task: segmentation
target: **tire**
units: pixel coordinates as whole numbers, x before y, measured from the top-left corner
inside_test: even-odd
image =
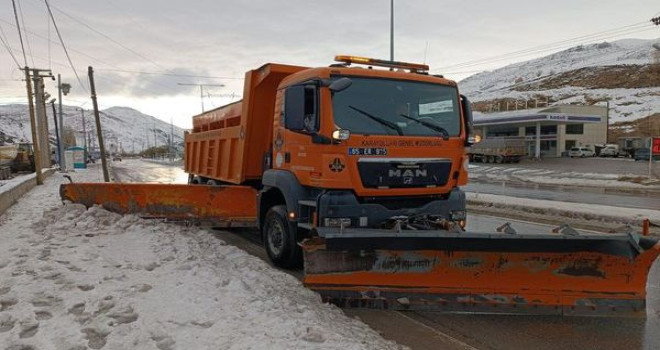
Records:
[[[288,269],[296,268],[302,266],[302,250],[297,241],[296,233],[297,229],[295,224],[290,222],[287,218],[287,211],[285,205],[278,205],[269,209],[266,215],[262,229],[263,241],[265,249],[272,263],[276,266]]]
[[[496,156],[495,158],[495,162],[499,164],[501,164],[505,162],[505,160],[503,156]]]
[[[211,180],[209,180],[205,183],[210,186],[216,186],[220,184],[215,180],[209,179]]]
[[[495,157],[493,156],[488,156],[487,158],[487,162],[490,163],[495,163]]]

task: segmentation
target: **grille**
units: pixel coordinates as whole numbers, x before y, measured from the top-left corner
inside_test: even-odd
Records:
[[[451,161],[442,159],[419,160],[399,159],[369,158],[367,159],[361,159],[358,163],[358,168],[363,186],[367,188],[376,188],[381,187],[396,188],[438,186],[444,186],[448,180],[451,168]]]

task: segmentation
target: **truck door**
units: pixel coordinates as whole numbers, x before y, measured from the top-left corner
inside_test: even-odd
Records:
[[[320,124],[319,113],[319,104],[318,89],[316,85],[310,84],[289,86],[285,91],[284,102],[284,122],[285,130],[282,136],[284,144],[284,163],[282,167],[288,168],[297,175],[298,178],[309,176],[310,172],[314,170],[316,161],[310,152],[310,148],[313,138],[318,137],[318,133]],[[276,133],[275,140],[277,142],[278,135]],[[275,155],[276,159],[275,165],[277,166],[277,155]]]

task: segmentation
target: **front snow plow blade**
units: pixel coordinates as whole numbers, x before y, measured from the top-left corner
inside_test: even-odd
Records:
[[[305,268],[304,284],[322,295],[323,300],[345,307],[361,307],[406,310],[435,310],[452,312],[622,316],[644,316],[646,307],[646,286],[649,269],[660,253],[658,239],[629,234],[603,235],[596,234],[571,236],[544,234],[513,235],[509,234],[427,232],[415,232],[414,237],[390,231],[361,229],[345,229],[340,234],[320,227],[319,237],[303,241]]]
[[[60,185],[60,195],[62,199],[88,206],[99,205],[107,210],[123,214],[136,214],[146,218],[160,218],[172,221],[184,221],[196,224],[209,225],[220,227],[247,227],[256,225],[256,200],[257,192],[253,188],[245,186],[220,186],[161,184],[127,183],[72,183]]]

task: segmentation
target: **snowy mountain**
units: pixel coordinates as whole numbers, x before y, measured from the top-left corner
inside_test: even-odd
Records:
[[[154,146],[154,139],[157,146],[162,146],[167,144],[172,127],[169,123],[127,107],[113,107],[100,111],[101,123],[106,147],[116,150],[120,147],[126,153],[138,153],[144,149]],[[0,132],[12,137],[16,140],[31,140],[31,132],[27,105],[14,105],[0,105]],[[77,145],[83,145],[83,114],[85,121],[85,128],[93,149],[98,144],[94,118],[92,110],[82,110],[77,107],[63,106],[65,128],[72,128],[76,133]],[[173,125],[174,143],[178,148],[182,148],[184,130]],[[55,129],[49,105],[48,118],[51,143],[55,145]]]
[[[660,112],[660,39],[651,40],[626,39],[613,42],[578,46],[537,59],[509,65],[492,71],[484,72],[468,77],[459,83],[462,92],[475,103],[475,109],[485,112],[504,110],[508,101],[510,110],[518,100],[519,108],[527,102],[529,106],[542,106],[547,99],[551,103],[582,103],[591,104],[610,100],[611,121],[633,120]]]

